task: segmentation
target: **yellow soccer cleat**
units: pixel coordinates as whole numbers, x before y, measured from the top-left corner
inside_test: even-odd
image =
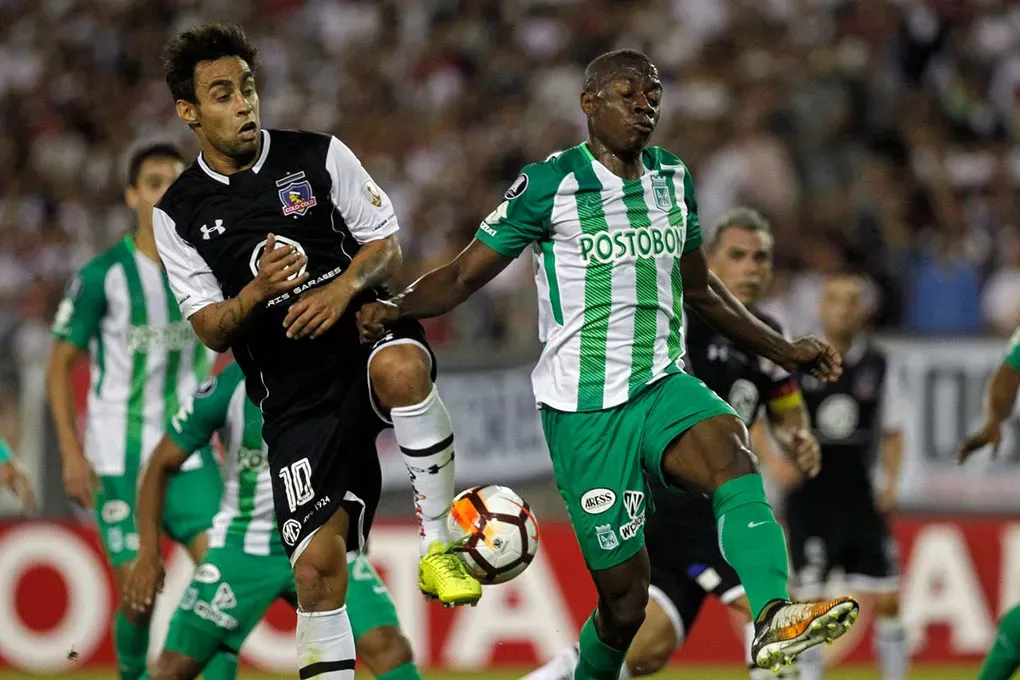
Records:
[[[480,582],[469,574],[460,558],[439,541],[433,541],[429,547],[429,552],[421,558],[419,565],[419,588],[426,597],[439,600],[443,605],[449,607],[468,604],[475,605],[482,596],[482,588]]]

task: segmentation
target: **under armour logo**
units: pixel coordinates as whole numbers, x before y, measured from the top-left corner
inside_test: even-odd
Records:
[[[216,219],[213,227],[209,227],[206,225],[202,225],[200,229],[203,235],[203,240],[211,240],[212,236],[221,234],[225,232],[222,219]]]

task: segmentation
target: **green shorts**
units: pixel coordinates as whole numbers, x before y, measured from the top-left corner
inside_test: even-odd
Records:
[[[613,408],[591,412],[564,412],[544,407],[540,413],[543,429],[552,460],[555,478],[583,555],[590,570],[600,570],[616,566],[636,554],[644,544],[644,524],[648,495],[644,472],[654,475],[666,485],[661,468],[662,456],[671,442],[700,421],[719,415],[736,415],[729,405],[699,380],[685,373],[678,373],[659,380],[626,403]]]
[[[236,652],[276,598],[280,598],[295,606],[297,599],[290,562],[285,554],[262,556],[247,554],[235,547],[211,548],[203,562],[197,569],[170,622],[165,648],[205,663],[224,648]],[[348,565],[350,575],[347,597],[347,609],[355,640],[371,630],[385,626],[400,627],[395,606],[385,586],[366,557],[360,556]]]
[[[168,482],[162,527],[174,541],[186,546],[199,534],[209,528],[219,506],[222,484],[219,468],[211,453],[202,452],[203,464],[200,468],[173,474]],[[110,565],[115,567],[135,559],[139,545],[135,516],[137,484],[137,471],[125,475],[100,477],[100,488],[94,498],[98,528]]]

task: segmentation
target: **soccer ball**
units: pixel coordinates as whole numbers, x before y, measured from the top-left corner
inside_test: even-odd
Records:
[[[495,485],[470,488],[460,493],[454,500],[448,518],[448,533],[470,574],[484,584],[495,584],[507,582],[522,573],[535,557],[539,542],[539,527],[534,514],[526,502],[508,487]]]

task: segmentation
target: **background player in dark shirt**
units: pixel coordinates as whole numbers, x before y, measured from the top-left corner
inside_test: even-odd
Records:
[[[842,354],[844,371],[838,381],[824,384],[805,376],[800,383],[822,451],[822,471],[791,492],[786,503],[791,555],[799,597],[820,597],[831,569],[842,568],[846,575],[847,586],[873,604],[876,617],[875,642],[882,679],[897,680],[906,677],[907,645],[899,614],[899,571],[897,546],[889,531],[887,516],[894,510],[902,444],[902,392],[897,374],[888,368],[885,354],[869,342],[864,330],[867,314],[864,303],[864,281],[855,275],[841,274],[828,277],[823,283],[819,314],[823,335]],[[808,654],[801,658],[802,680],[816,680],[823,675],[821,654]],[[881,483],[876,487],[872,482],[877,453],[881,463]]]
[[[737,613],[747,625],[747,662],[751,678],[796,677],[796,667],[784,667],[778,676],[769,670],[753,667],[749,652],[754,630],[748,602],[737,574],[721,555],[711,499],[696,493],[676,494],[650,479],[655,511],[648,516],[645,533],[652,573],[645,619],[629,649],[620,678],[646,676],[661,670],[692,628],[708,595],[713,595]],[[769,432],[790,459],[773,455],[766,434],[754,450],[770,469],[794,467],[786,476],[798,479],[802,474],[788,461],[792,458],[807,475],[817,474],[820,457],[817,443],[811,433],[798,382],[788,372],[773,363],[739,349],[690,310],[685,310],[686,369],[729,402],[746,426],[753,427],[764,409]],[[776,330],[782,331],[778,322],[754,309],[772,281],[773,239],[769,223],[756,211],[740,207],[724,214],[715,226],[706,252],[710,269],[743,304]],[[577,661],[577,650],[569,648],[528,676],[526,680],[571,680]]]
[[[375,449],[376,434],[391,421],[411,476],[422,533],[421,590],[450,604],[478,601],[482,589],[457,556],[445,550],[445,520],[453,495],[453,432],[448,415],[433,385],[435,363],[417,321],[396,326],[370,348],[360,345],[353,313],[364,303],[388,296],[382,285],[401,263],[396,217],[388,197],[374,183],[350,149],[334,137],[312,133],[261,129],[254,71],[256,50],[239,27],[210,24],[186,31],[169,42],[164,52],[164,68],[179,118],[196,131],[203,153],[165,193],[154,212],[155,233],[161,258],[181,310],[205,345],[220,351],[231,348],[246,377],[248,395],[263,411],[275,513],[283,542],[293,565],[299,604],[298,647],[302,678],[353,679],[354,641],[345,607],[348,551],[357,552],[364,543],[380,493],[381,475]],[[418,677],[413,669],[399,678]]]

